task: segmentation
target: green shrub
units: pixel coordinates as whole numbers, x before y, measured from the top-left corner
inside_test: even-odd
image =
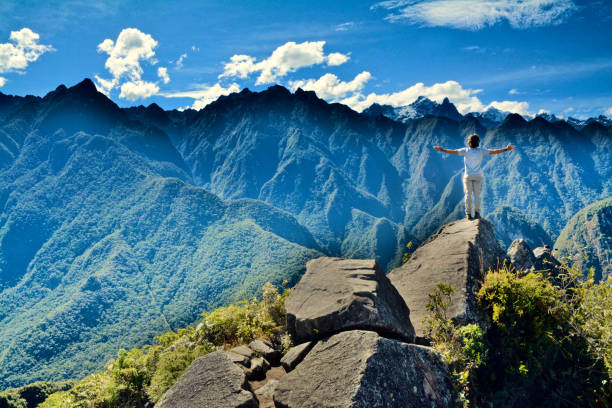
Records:
[[[486,338],[490,350],[488,363],[478,371],[478,382],[480,389],[484,391],[481,401],[493,406],[548,406],[552,407],[577,406],[606,406],[610,401],[609,375],[605,368],[604,360],[590,344],[589,333],[579,326],[591,326],[593,320],[599,321],[607,319],[604,315],[590,316],[582,312],[587,305],[582,302],[587,299],[593,299],[593,285],[589,289],[581,280],[571,279],[572,284],[566,287],[554,285],[540,274],[534,273],[520,275],[506,268],[488,273],[481,288],[476,296],[479,307],[491,322]],[[579,316],[585,317],[587,321],[579,322]],[[590,310],[595,314],[599,314],[597,310]]]
[[[74,384],[74,381],[51,382],[52,381],[39,381],[22,387],[10,389],[0,392],[0,408],[32,408],[37,406],[45,400],[51,394],[71,388]]]
[[[432,344],[441,354],[453,374],[458,395],[458,406],[497,407],[606,407],[612,404],[611,378],[612,372],[610,366],[612,342],[612,281],[595,284],[592,279],[582,280],[580,271],[564,266],[565,272],[554,278],[554,283],[538,273],[521,275],[506,267],[488,273],[475,298],[487,327],[486,331],[474,324],[460,326],[449,318],[447,313],[454,287],[440,284],[429,297],[427,325]]]

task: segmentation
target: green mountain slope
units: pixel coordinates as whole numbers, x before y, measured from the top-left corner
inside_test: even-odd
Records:
[[[202,311],[251,295],[267,281],[279,283],[286,279],[296,281],[306,261],[321,254],[319,246],[310,233],[289,214],[258,201],[247,199],[223,200],[201,188],[185,183],[189,178],[181,168],[181,161],[168,144],[166,149],[157,149],[165,135],[127,125],[109,130],[107,137],[79,132],[69,135],[60,130],[50,137],[40,130],[25,132],[15,160],[7,171],[1,172],[0,268],[0,389],[40,379],[53,380],[82,377],[98,368],[121,347],[130,347],[148,342],[157,334],[193,322]],[[156,157],[156,150],[165,153]]]
[[[567,256],[579,264],[583,271],[593,267],[596,281],[605,280],[612,276],[612,197],[593,204],[578,212],[568,223],[562,231],[555,243],[555,249],[559,251],[561,256]]]

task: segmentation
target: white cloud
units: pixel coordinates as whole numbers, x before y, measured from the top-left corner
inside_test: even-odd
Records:
[[[354,22],[346,22],[336,26],[335,31],[347,31],[355,25]]]
[[[256,85],[266,84],[274,82],[280,77],[286,76],[289,72],[294,72],[298,69],[327,62],[328,65],[339,65],[347,61],[349,57],[343,54],[335,53],[325,56],[323,49],[325,41],[321,41],[311,42],[307,41],[302,43],[288,42],[276,48],[273,52],[267,59],[257,62],[255,57],[237,54],[232,56],[229,61],[225,64],[223,73],[219,75],[219,78],[228,77],[233,77],[246,78],[250,73],[259,72],[260,74],[257,79]]]
[[[434,101],[441,102],[447,96],[456,106],[459,111],[465,113],[473,111],[480,111],[484,110],[484,106],[480,100],[475,95],[482,90],[476,89],[464,89],[460,84],[455,81],[449,81],[442,83],[437,83],[431,86],[427,86],[422,83],[418,83],[401,91],[387,94],[381,94],[371,93],[366,96],[357,93],[341,101],[356,110],[361,111],[374,103],[385,104],[396,106],[402,106],[407,105],[415,101],[418,96],[425,96]]]
[[[508,93],[511,95],[515,95],[519,93],[517,89],[510,89]]]
[[[0,87],[2,87],[6,84],[6,80],[7,81],[5,77],[0,77]]]
[[[120,86],[121,92],[119,97],[131,100],[148,97],[158,92],[159,88],[156,83],[142,80],[143,69],[141,64],[144,60],[154,66],[157,62],[154,51],[158,43],[150,34],[146,34],[135,28],[125,28],[120,33],[116,40],[106,39],[96,47],[98,52],[108,54],[105,66],[113,78],[105,79],[95,75],[97,88],[107,95],[124,80],[127,81]],[[165,78],[159,77],[166,83]]]
[[[126,82],[121,85],[121,92],[119,96],[120,98],[124,98],[131,101],[134,101],[140,98],[146,98],[151,96],[159,92],[159,88],[156,83],[139,80]]]
[[[612,107],[608,108],[605,112],[605,115],[612,116]]]
[[[544,109],[540,109],[538,112],[538,115],[543,114],[550,114],[550,111]]]
[[[577,8],[572,0],[441,0],[393,0],[376,3],[372,8],[380,7],[396,11],[385,18],[390,21],[405,21],[411,24],[427,26],[444,26],[459,29],[477,30],[487,26],[491,26],[506,20],[512,27],[521,29],[538,26],[559,24]]]
[[[527,102],[509,101],[502,101],[500,102],[496,101],[492,101],[487,107],[487,109],[491,107],[495,108],[501,111],[517,113],[526,116],[530,115],[529,109],[529,105]]]
[[[55,50],[51,46],[38,43],[40,36],[28,28],[23,28],[18,31],[12,31],[10,35],[10,42],[4,43],[0,43],[0,73],[15,72],[23,72],[31,62],[35,61],[42,55],[47,52]],[[6,78],[2,77],[0,81],[2,87],[6,82]]]
[[[392,106],[404,106],[413,102],[420,96],[424,96],[439,103],[446,97],[455,105],[460,113],[465,114],[469,112],[482,112],[492,107],[505,111],[513,112],[521,114],[528,114],[529,106],[527,102],[509,101],[494,101],[486,106],[476,95],[483,91],[480,89],[465,89],[457,81],[448,81],[443,83],[437,83],[430,86],[427,86],[422,83],[418,83],[401,91],[385,94],[381,94],[371,93],[366,96],[359,92],[355,92],[351,95],[340,101],[345,104],[358,111],[362,111],[374,103],[391,105]]]
[[[199,52],[200,50],[200,48],[195,46],[196,45],[192,45],[191,48],[192,51],[195,52]]]
[[[177,69],[181,69],[183,67],[183,63],[184,59],[188,57],[187,53],[182,53],[179,58],[176,62],[176,65]]]
[[[207,105],[216,100],[219,96],[226,95],[240,91],[240,86],[236,83],[230,84],[227,88],[222,86],[218,83],[211,86],[206,85],[197,90],[162,94],[162,96],[170,98],[191,98],[195,99],[192,108],[198,110],[203,108]]]
[[[157,73],[158,77],[162,80],[164,84],[168,84],[170,82],[170,78],[168,74],[167,69],[166,67],[159,67],[157,71]]]
[[[350,57],[347,55],[340,53],[330,53],[327,57],[327,64],[330,66],[336,66],[341,65],[348,61]]]
[[[314,79],[291,81],[288,83],[294,92],[298,88],[314,91],[318,97],[329,100],[338,100],[345,97],[348,93],[352,93],[361,91],[367,81],[371,78],[371,73],[364,71],[359,74],[351,81],[348,82],[340,81],[336,75],[328,73],[316,80]]]

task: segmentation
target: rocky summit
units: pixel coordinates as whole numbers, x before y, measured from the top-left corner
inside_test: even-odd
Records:
[[[461,220],[445,225],[414,252],[406,263],[392,271],[389,275],[390,282],[395,286],[410,310],[412,323],[418,339],[424,340],[426,327],[422,320],[427,316],[426,306],[429,300],[428,294],[432,293],[439,283],[452,285],[455,289],[449,309],[452,318],[464,322],[478,322],[474,294],[484,274],[489,268],[501,265],[506,257],[494,234],[493,224],[483,219],[476,220]]]

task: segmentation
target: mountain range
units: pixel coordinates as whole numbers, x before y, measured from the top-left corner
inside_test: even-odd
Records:
[[[484,127],[490,128],[499,126],[511,112],[503,111],[490,106],[486,111],[480,112],[471,112],[461,115],[457,109],[448,98],[444,98],[442,103],[435,102],[424,96],[419,96],[413,103],[403,106],[382,105],[375,103],[363,111],[364,115],[375,116],[381,115],[400,122],[405,123],[428,115],[432,116],[445,117],[455,120],[460,120],[464,118],[473,117],[477,119]],[[523,115],[523,119],[530,120],[536,117],[541,117],[551,123],[556,122],[564,122],[579,130],[592,123],[597,123],[607,126],[612,126],[612,120],[604,115],[583,120],[571,117],[563,118],[558,117],[554,114],[542,112],[534,116],[527,115]]]
[[[507,115],[499,125],[488,123],[500,115],[461,115],[449,100],[439,104],[420,97],[414,107],[415,117],[407,108],[402,119],[375,105],[360,114],[339,103],[329,104],[311,92],[273,86],[262,92],[243,91],[221,97],[201,110],[165,111],[155,104],[121,109],[86,80],[72,87],[60,86],[42,98],[0,95],[0,389],[39,380],[78,378],[98,368],[121,347],[127,348],[148,343],[155,334],[194,322],[202,311],[250,296],[266,282],[294,284],[303,272],[306,260],[323,255],[375,259],[387,270],[399,264],[407,242],[421,242],[441,225],[463,216],[462,160],[432,150],[436,143],[453,149],[464,145],[467,134],[479,133],[486,147],[501,147],[514,142],[516,151],[491,157],[484,166],[483,215],[492,219],[504,246],[521,235],[533,246],[553,242],[571,217],[582,208],[612,194],[611,128],[593,120],[578,130],[564,121],[550,122],[539,116],[528,121],[516,114]]]

